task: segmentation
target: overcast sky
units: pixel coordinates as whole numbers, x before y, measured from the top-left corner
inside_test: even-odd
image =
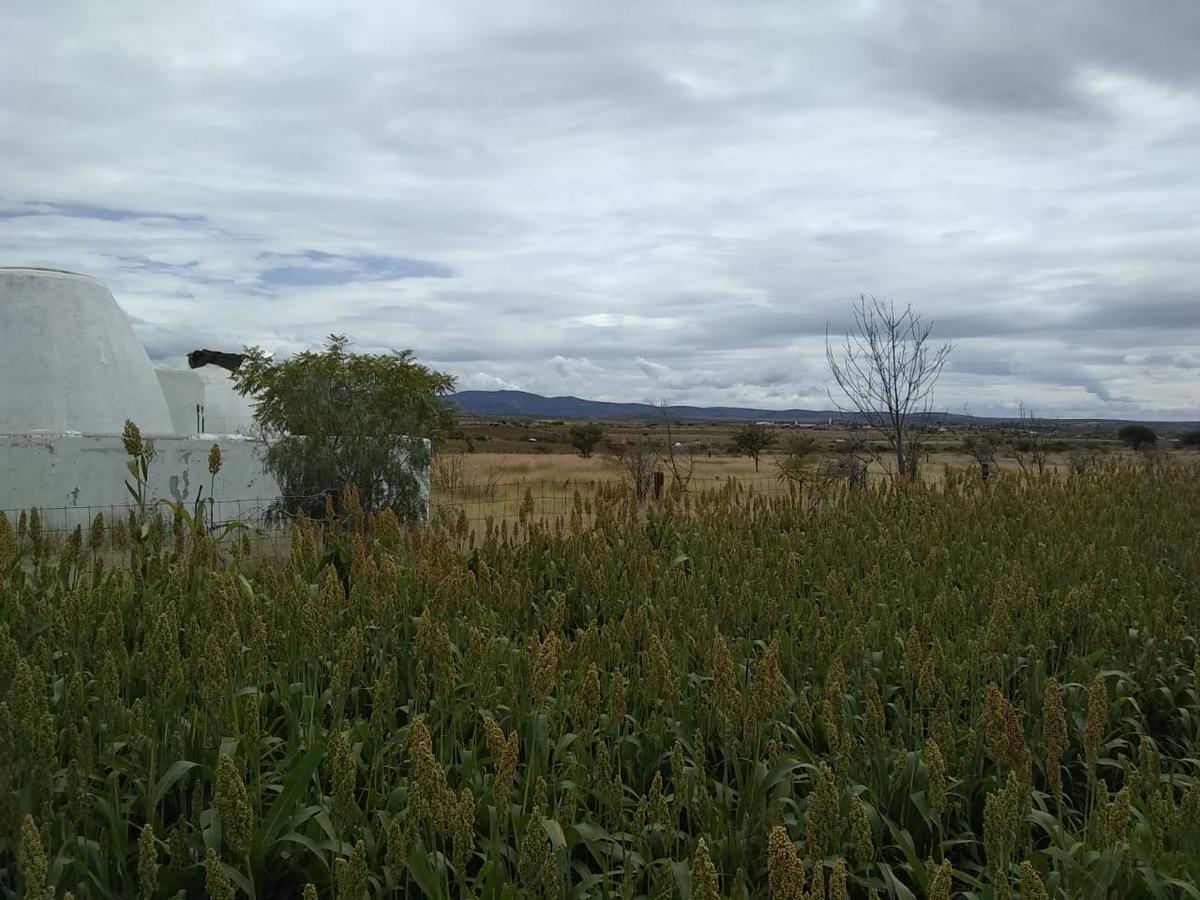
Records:
[[[99,276],[124,306],[154,358],[179,366],[187,349],[255,344],[286,353],[343,331],[362,349],[412,348],[422,360],[456,374],[461,388],[513,388],[594,399],[827,408],[824,329],[844,329],[851,300],[863,292],[915,305],[956,348],[935,398],[948,411],[1002,415],[1022,399],[1045,415],[1200,418],[1200,3],[1195,0],[791,0],[785,3],[532,2],[217,2],[4,0],[0,29],[0,263],[62,267]]]

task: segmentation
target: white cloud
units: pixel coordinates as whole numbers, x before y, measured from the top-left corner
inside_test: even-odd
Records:
[[[1200,16],[1191,0],[1163,0],[1152,17],[1123,3],[950,0],[788,3],[461,3],[280,4],[266,0],[192,4],[8,1],[0,45],[0,264],[50,264],[90,272],[110,284],[153,352],[176,356],[190,343],[257,343],[284,353],[344,331],[362,348],[408,347],[457,374],[463,386],[502,386],[604,399],[825,406],[824,327],[842,325],[850,299],[865,291],[915,303],[959,347],[938,397],[947,409],[1008,410],[1016,397],[1060,413],[1200,417],[1200,375],[1193,364],[1200,335],[1200,218],[1191,199],[1200,192],[1200,59],[1194,51]]]

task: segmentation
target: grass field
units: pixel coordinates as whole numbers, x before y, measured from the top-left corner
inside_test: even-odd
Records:
[[[565,442],[553,440],[563,434],[551,426],[477,426],[475,432],[501,431],[492,440],[476,442],[470,453],[462,442],[451,443],[435,460],[432,477],[432,508],[435,518],[455,519],[461,512],[471,523],[516,518],[529,493],[533,504],[532,515],[544,519],[570,514],[576,491],[588,500],[602,487],[621,480],[622,470],[601,449],[589,458],[580,458]],[[678,435],[679,441],[712,449],[697,451],[690,486],[691,490],[713,489],[730,477],[767,494],[787,493],[787,485],[780,480],[779,462],[785,457],[778,447],[766,452],[757,468],[751,458],[729,453],[730,426],[699,426]],[[943,480],[946,470],[977,469],[977,462],[961,450],[964,434],[952,433],[929,441],[930,446],[921,458],[921,478],[929,484]],[[814,471],[831,456],[845,432],[838,430],[816,429],[801,432],[814,440],[819,449],[811,464]],[[1116,442],[1093,438],[1082,439],[1111,459],[1136,459]],[[993,471],[1020,472],[1020,466],[1002,447],[996,451]],[[614,427],[609,439],[618,441],[649,432],[633,424]],[[1061,451],[1049,453],[1047,471],[1063,473],[1069,468]],[[875,462],[868,469],[874,481],[884,480],[889,469]],[[666,483],[671,482],[671,467],[665,460],[656,467],[664,472]],[[780,445],[796,433],[780,430]],[[1191,458],[1187,453],[1175,453],[1172,458],[1176,462]],[[529,443],[528,434],[540,434],[536,443]]]
[[[290,553],[280,560],[224,557],[204,535],[177,531],[126,542],[127,565],[105,566],[105,528],[52,549],[34,521],[0,523],[0,886],[5,896],[146,897],[652,897],[835,900],[852,897],[1195,897],[1200,865],[1200,673],[1194,624],[1200,614],[1200,546],[1194,538],[1200,467],[1182,464],[1153,468],[1112,465],[1087,477],[997,478],[952,471],[941,482],[854,493],[832,484],[766,497],[735,481],[641,510],[621,489],[599,490],[577,515],[549,529],[530,516],[474,544],[456,527],[403,530],[388,516],[292,528]]]

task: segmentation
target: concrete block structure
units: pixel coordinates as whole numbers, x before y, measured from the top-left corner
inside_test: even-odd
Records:
[[[113,295],[99,281],[84,275],[55,270],[0,267],[0,510],[10,514],[35,507],[44,511],[47,527],[68,529],[89,523],[96,511],[111,515],[128,506],[126,461],[120,435],[126,420],[132,420],[157,446],[148,484],[152,498],[192,504],[203,486],[203,496],[216,498],[219,518],[249,520],[260,517],[279,496],[279,487],[262,466],[250,402],[234,390],[230,372],[212,364],[195,369],[154,367]],[[221,445],[222,468],[214,481],[207,471],[207,458],[213,443]],[[428,470],[419,473],[425,507],[428,503]]]

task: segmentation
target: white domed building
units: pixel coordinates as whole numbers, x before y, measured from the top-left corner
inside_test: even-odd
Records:
[[[234,390],[231,374],[242,360],[238,354],[200,349],[189,353],[178,368],[155,368],[110,291],[93,277],[58,270],[0,267],[0,511],[11,517],[38,507],[46,530],[66,531],[80,525],[86,528],[98,512],[110,517],[125,515],[130,499],[125,483],[130,477],[121,433],[127,420],[136,423],[144,436],[154,440],[156,453],[150,467],[147,496],[189,505],[199,498],[215,497],[217,520],[256,521],[279,499],[278,483],[262,468],[251,402]],[[207,468],[213,443],[221,446],[221,467],[215,478]],[[417,472],[427,510],[429,471]]]
[[[92,434],[120,434],[125,420],[131,417],[148,433],[175,433],[170,414],[151,361],[110,292],[94,278],[67,272],[24,268],[0,269],[0,405],[0,433],[77,432]]]
[[[227,369],[209,365],[199,369],[155,369],[109,289],[92,277],[64,271],[33,268],[0,268],[0,510],[12,514],[37,506],[50,528],[87,524],[96,512],[115,512],[128,503],[126,457],[120,436],[127,419],[137,424],[144,435],[155,440],[157,454],[151,468],[151,496],[191,503],[202,487],[224,500],[237,500],[239,517],[276,499],[279,489],[259,464],[256,444],[246,439],[254,426],[250,402],[235,392]],[[214,480],[207,471],[208,453],[215,441],[222,446],[222,469]]]

